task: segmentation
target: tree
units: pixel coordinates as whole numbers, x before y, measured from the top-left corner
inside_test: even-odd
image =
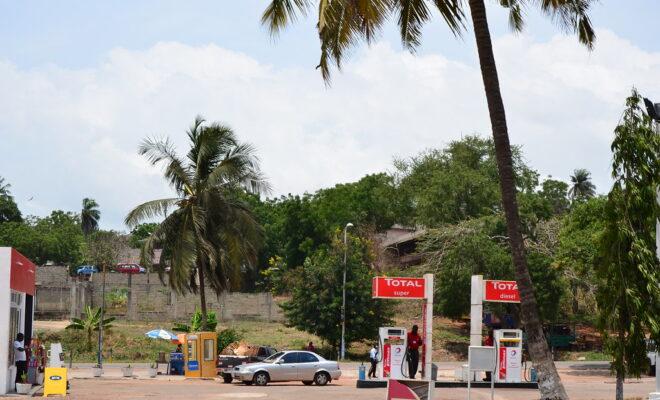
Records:
[[[98,224],[100,217],[99,205],[94,199],[84,198],[82,202],[82,208],[80,216],[81,220],[81,225],[84,235],[87,236],[98,229]]]
[[[22,222],[22,215],[9,190],[11,186],[9,183],[5,183],[5,179],[2,177],[0,177],[0,223],[9,222]]]
[[[568,398],[555,367],[539,320],[536,301],[527,264],[516,195],[516,186],[512,153],[508,132],[506,117],[492,45],[484,0],[437,0],[433,1],[415,0],[320,0],[318,12],[318,32],[321,45],[319,68],[326,83],[330,78],[330,68],[333,63],[339,67],[345,54],[350,48],[363,40],[371,43],[387,18],[393,15],[397,17],[403,44],[413,52],[421,43],[422,25],[430,20],[432,13],[429,7],[435,6],[447,25],[454,34],[459,35],[464,31],[466,17],[465,2],[469,6],[494,139],[502,200],[518,286],[521,296],[521,312],[528,337],[530,355],[539,372],[539,385],[542,398],[564,399]],[[581,42],[591,47],[596,37],[587,13],[592,0],[531,1],[525,0],[505,0],[498,3],[510,10],[510,26],[517,31],[523,30],[523,7],[527,5],[539,5],[542,11],[557,21],[562,28],[576,32]],[[262,23],[268,26],[272,34],[276,34],[289,23],[295,20],[298,11],[306,12],[313,2],[304,0],[273,0],[266,9],[262,17]]]
[[[8,222],[0,224],[0,244],[13,247],[38,264],[44,264],[49,261],[63,265],[76,265],[81,262],[83,257],[84,241],[77,214],[56,210],[49,216],[44,218],[32,217],[27,217],[24,222]]]
[[[541,190],[539,194],[548,204],[553,215],[561,215],[567,212],[569,208],[569,201],[567,196],[569,187],[565,182],[548,178],[543,181]]]
[[[641,97],[634,89],[627,101],[622,120],[615,130],[615,135],[612,145],[613,156],[612,173],[614,184],[609,194],[605,208],[605,229],[601,242],[601,253],[596,270],[605,283],[598,289],[599,325],[605,339],[605,351],[613,356],[612,369],[616,374],[616,400],[623,400],[623,382],[626,376],[631,375],[638,377],[647,365],[645,338],[645,332],[649,332],[658,344],[660,337],[660,268],[655,253],[655,243],[654,226],[660,214],[656,191],[660,183],[660,136],[653,131],[651,119],[640,109]]]
[[[572,202],[578,201],[582,201],[590,198],[595,195],[595,185],[591,181],[591,174],[588,170],[584,169],[576,169],[573,174],[570,178],[572,183],[568,193],[570,197]]]
[[[146,240],[155,230],[159,225],[156,223],[141,223],[134,227],[131,231],[130,236],[129,243],[132,248],[141,248]]]
[[[328,342],[335,352],[338,348],[341,337],[342,284],[344,248],[341,231],[335,230],[330,246],[324,246],[306,259],[304,265],[291,273],[295,276],[291,299],[282,304],[289,325],[316,335]],[[370,267],[371,257],[368,243],[359,237],[349,236],[347,261],[346,298],[347,307],[346,312],[346,343],[376,337],[378,327],[388,324],[392,315],[391,303],[371,299],[371,283],[373,275]]]
[[[84,311],[85,319],[76,318],[72,318],[72,322],[64,329],[83,330],[86,335],[86,349],[90,350],[92,346],[92,333],[100,330],[100,326],[102,323],[102,329],[108,329],[112,328],[112,322],[116,319],[113,317],[103,319],[102,314],[102,308],[93,308],[87,304]]]
[[[134,227],[142,221],[158,216],[165,216],[163,220],[144,244],[142,261],[149,265],[156,245],[162,248],[160,265],[170,265],[169,284],[177,292],[199,292],[202,318],[202,329],[207,329],[206,284],[217,293],[239,285],[241,268],[255,265],[261,240],[261,229],[241,194],[245,191],[260,193],[268,190],[268,185],[260,171],[254,148],[249,144],[239,142],[234,132],[227,126],[217,123],[206,125],[201,117],[197,117],[187,134],[191,147],[185,159],[177,155],[171,142],[167,140],[145,139],[140,146],[139,153],[147,157],[153,165],[165,163],[165,177],[175,191],[177,197],[149,201],[134,208],[126,217],[125,222],[130,227]],[[160,270],[159,275],[162,281],[164,271]]]

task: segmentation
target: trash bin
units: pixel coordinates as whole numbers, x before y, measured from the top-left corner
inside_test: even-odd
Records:
[[[361,380],[365,380],[366,378],[366,368],[364,364],[362,363],[358,368],[358,379]]]
[[[530,382],[537,382],[538,379],[537,374],[537,370],[533,367],[531,367],[530,370]]]
[[[438,368],[436,364],[432,363],[431,364],[431,380],[433,381],[437,381]]]
[[[171,375],[184,375],[184,362],[183,353],[172,352],[170,355],[170,371],[169,371]]]

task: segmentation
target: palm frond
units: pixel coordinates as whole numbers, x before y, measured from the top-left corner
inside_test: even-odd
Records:
[[[312,3],[308,0],[272,0],[264,12],[261,19],[261,23],[267,27],[271,35],[274,36],[278,35],[281,30],[288,25],[296,21],[298,13],[305,15]]]
[[[500,4],[504,7],[509,9],[509,25],[512,30],[516,32],[522,31],[524,27],[524,18],[521,1],[517,0],[500,0]]]
[[[592,50],[596,38],[594,29],[588,14],[591,5],[596,0],[536,0],[543,12],[552,18],[559,28],[567,32],[576,33],[580,42]]]
[[[137,206],[127,214],[124,223],[131,228],[136,226],[143,221],[149,219],[159,216],[166,216],[168,210],[179,202],[182,199],[176,198],[169,198],[165,199],[161,199],[149,201]]]
[[[149,161],[153,166],[163,161],[166,161],[165,173],[165,177],[176,191],[180,193],[186,193],[190,191],[192,186],[192,179],[188,170],[183,161],[178,156],[175,151],[174,145],[168,139],[160,140],[146,138],[140,145],[138,151],[140,155],[146,155]]]
[[[461,0],[434,0],[436,7],[445,21],[445,22],[451,31],[455,36],[460,37],[465,29],[465,15],[462,7]]]
[[[400,30],[401,40],[403,44],[408,50],[413,51],[421,44],[421,29],[424,23],[426,23],[430,17],[430,11],[426,4],[426,0],[396,0],[394,3],[394,11],[398,13],[398,23]]]

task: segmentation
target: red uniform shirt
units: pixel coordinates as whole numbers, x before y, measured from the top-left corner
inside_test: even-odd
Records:
[[[491,337],[487,337],[484,341],[484,346],[493,346],[493,338]]]
[[[407,345],[409,349],[413,350],[417,350],[423,344],[422,339],[418,334],[415,334],[411,332],[410,331],[407,335]]]

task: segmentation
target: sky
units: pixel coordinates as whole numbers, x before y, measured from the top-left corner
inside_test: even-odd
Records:
[[[148,0],[84,1],[0,1],[0,175],[6,179],[23,215],[45,216],[55,209],[79,211],[83,197],[95,198],[101,206],[101,228],[124,230],[123,218],[134,205],[173,194],[158,169],[136,154],[138,145],[146,137],[170,137],[182,154],[186,149],[185,132],[197,114],[230,125],[242,140],[253,144],[274,190],[269,196],[304,193],[358,179],[366,174],[392,170],[393,158],[410,157],[428,148],[439,148],[468,134],[490,135],[490,127],[472,32],[456,40],[437,17],[424,30],[423,45],[414,55],[402,49],[394,26],[390,23],[373,45],[354,48],[342,70],[334,73],[331,87],[326,87],[315,67],[320,53],[313,18],[303,18],[275,39],[259,23],[266,0],[154,1]],[[658,0],[602,0],[594,5],[591,16],[599,38],[591,53],[534,10],[527,10],[527,27],[521,35],[509,32],[506,14],[490,0],[489,16],[512,144],[522,146],[527,162],[544,176],[567,181],[574,168],[588,168],[600,193],[606,193],[610,187],[611,140],[628,94],[634,85],[644,95],[660,102],[660,41],[655,28],[660,12]]]

